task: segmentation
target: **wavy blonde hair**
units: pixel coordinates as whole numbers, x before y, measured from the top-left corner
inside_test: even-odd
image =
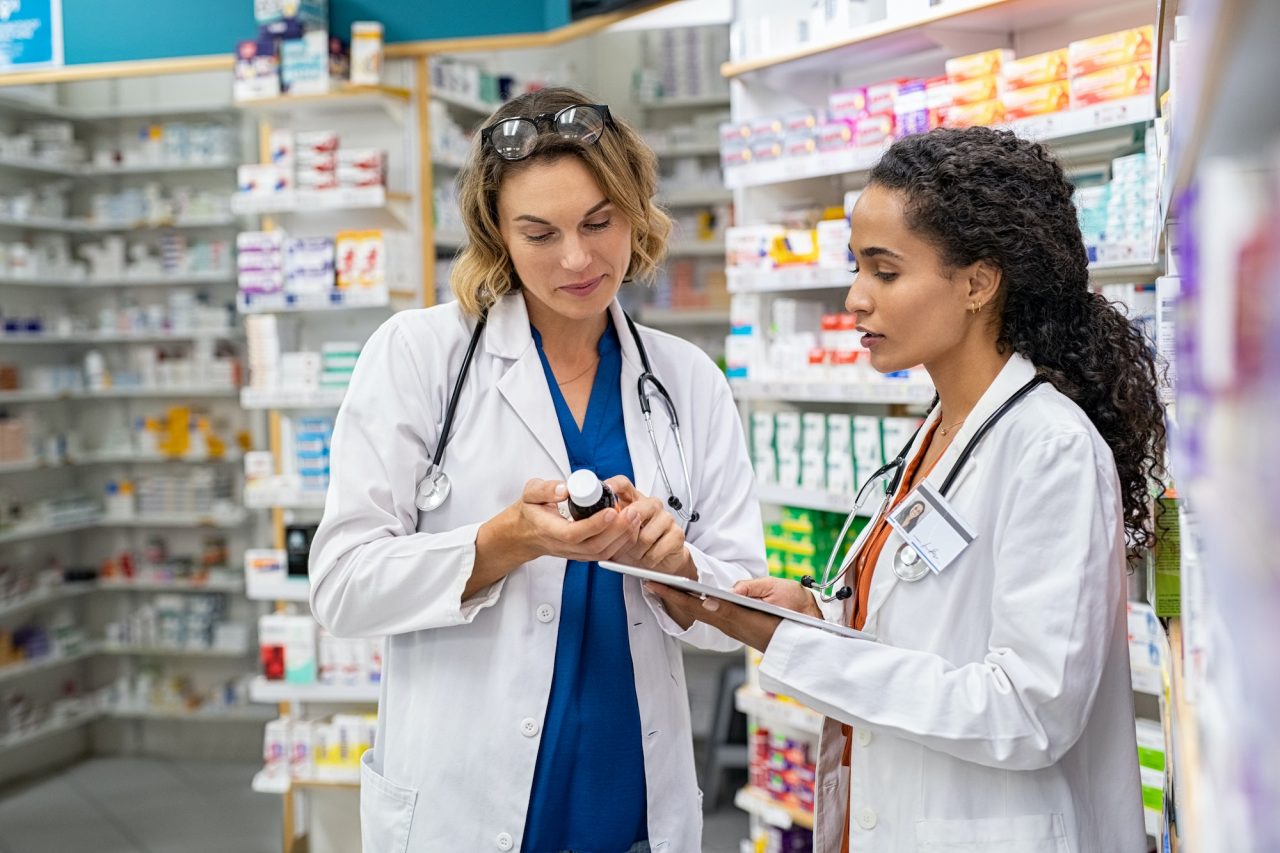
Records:
[[[594,145],[564,139],[553,132],[540,132],[532,155],[519,161],[505,160],[476,134],[470,155],[457,180],[459,201],[468,241],[451,270],[451,287],[465,313],[478,317],[487,311],[498,299],[521,285],[499,227],[498,194],[505,176],[536,163],[553,162],[565,156],[576,156],[584,163],[607,198],[631,224],[631,257],[625,279],[652,281],[666,253],[672,220],[654,203],[658,178],[657,157],[636,131],[615,116]],[[555,113],[569,106],[594,103],[587,95],[567,87],[548,87],[508,101],[490,116],[485,126],[510,118]]]

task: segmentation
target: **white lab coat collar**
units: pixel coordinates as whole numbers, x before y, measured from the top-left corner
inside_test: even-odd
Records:
[[[534,344],[524,295],[517,291],[507,294],[490,308],[484,344],[486,352],[498,358],[515,362],[502,375],[498,382],[499,391],[568,478],[570,467],[554,404],[537,349]],[[638,381],[643,370],[638,348],[628,328],[622,308],[615,298],[607,310],[618,334],[623,362],[620,389],[626,432],[637,488],[647,494],[665,497],[658,475],[657,462],[650,443],[638,399]],[[660,452],[665,451],[671,430],[666,408],[655,397],[652,408],[653,425]],[[667,466],[677,492],[685,487],[676,459]]]
[[[954,467],[961,453],[984,422],[1021,387],[1034,378],[1036,370],[1032,362],[1020,354],[1014,353],[981,397],[948,447],[924,481],[939,489]],[[863,629],[874,635],[876,628],[875,620],[889,595],[898,584],[897,574],[890,568],[894,546],[887,545],[881,556],[886,562],[877,565],[868,598],[868,616]],[[915,456],[923,440],[940,416],[939,409],[935,407],[916,436],[907,455],[908,466]],[[980,462],[971,455],[951,488],[953,493],[977,468]],[[894,452],[889,447],[885,452]]]

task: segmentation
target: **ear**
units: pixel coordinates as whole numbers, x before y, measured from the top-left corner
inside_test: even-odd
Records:
[[[992,305],[998,296],[1003,272],[995,265],[989,261],[981,260],[972,265],[968,271],[967,280],[968,286],[967,303],[986,307]]]

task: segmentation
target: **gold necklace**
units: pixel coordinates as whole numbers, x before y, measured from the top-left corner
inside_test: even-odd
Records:
[[[950,431],[954,429],[964,423],[967,418],[966,419],[962,419],[956,423],[948,427],[944,427],[939,429],[939,433],[942,437],[946,437]]]
[[[562,387],[579,379],[596,366],[599,360],[597,357],[597,361],[589,364],[587,368],[572,378],[567,380],[561,381],[557,380],[558,387]]]

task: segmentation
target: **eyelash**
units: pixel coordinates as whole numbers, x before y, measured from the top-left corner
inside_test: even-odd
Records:
[[[882,272],[878,272],[873,274],[884,283],[890,283],[898,277],[898,273]],[[850,273],[856,276],[860,273],[860,269],[856,267],[849,269]]]
[[[607,229],[611,224],[611,219],[607,219],[602,222],[596,223],[587,223],[584,227],[593,232],[598,233]],[[531,243],[536,244],[541,244],[546,242],[553,236],[552,233],[538,235],[526,235],[526,240]]]

